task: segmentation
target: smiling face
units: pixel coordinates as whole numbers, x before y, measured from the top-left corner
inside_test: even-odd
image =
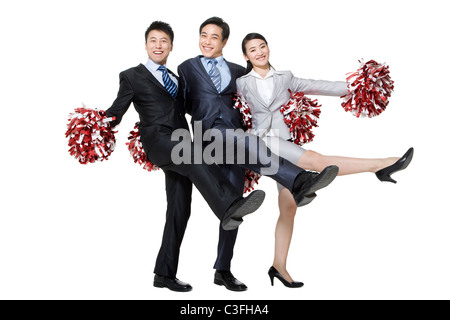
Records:
[[[244,54],[244,58],[252,63],[253,67],[261,68],[265,68],[269,67],[269,59],[270,51],[268,46],[264,40],[259,39],[255,39],[247,42],[245,46],[246,50],[246,54]]]
[[[202,28],[200,35],[199,46],[202,53],[204,57],[209,58],[216,58],[222,55],[223,48],[224,48],[228,40],[223,40],[222,32],[222,28],[214,24],[208,24]]]
[[[158,30],[153,30],[149,32],[145,46],[149,59],[158,64],[162,65],[166,64],[169,55],[173,48],[169,35],[162,31]]]

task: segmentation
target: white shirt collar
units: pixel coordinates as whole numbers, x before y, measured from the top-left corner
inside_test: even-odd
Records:
[[[249,74],[255,77],[263,80],[268,78],[273,77],[274,73],[274,69],[271,67],[265,78],[262,78],[261,75],[259,75],[253,68],[252,70]]]
[[[222,54],[221,56],[214,58],[207,58],[203,56],[200,58],[204,60],[205,64],[206,65],[209,60],[215,59],[217,61],[217,65],[218,67],[222,67],[222,66],[224,62],[224,58]]]
[[[153,61],[154,60],[148,59],[146,63],[145,64],[146,67],[151,71],[156,72],[157,70],[157,69],[161,66]]]
[[[220,56],[216,58],[214,59],[216,59],[218,63],[216,64],[220,67],[221,67],[224,61],[224,59],[223,55],[221,56]]]

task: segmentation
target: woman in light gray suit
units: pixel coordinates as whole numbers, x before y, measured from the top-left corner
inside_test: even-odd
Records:
[[[320,171],[330,165],[337,165],[339,169],[339,175],[343,175],[366,172],[373,172],[382,181],[397,182],[389,176],[395,172],[405,169],[409,164],[413,155],[413,148],[410,148],[404,156],[400,158],[396,157],[380,159],[365,159],[323,155],[311,150],[307,150],[289,141],[291,137],[289,130],[280,111],[280,107],[287,104],[290,98],[289,88],[292,92],[302,92],[306,95],[342,96],[348,93],[346,82],[336,81],[309,80],[297,78],[289,71],[275,71],[269,63],[270,50],[264,37],[256,32],[246,35],[242,43],[242,48],[247,64],[246,74],[237,80],[237,89],[239,97],[249,105],[252,115],[252,127],[251,132],[260,136],[267,144],[273,152],[307,170]],[[287,287],[301,287],[303,283],[293,281],[286,268],[286,262],[292,235],[294,219],[297,207],[289,191],[278,184],[280,213],[275,232],[275,254],[273,266],[268,270],[272,285],[275,276]]]

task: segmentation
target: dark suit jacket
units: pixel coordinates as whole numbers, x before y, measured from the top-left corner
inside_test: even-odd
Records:
[[[219,94],[212,81],[202,64],[200,58],[203,56],[198,56],[182,63],[178,68],[178,72],[182,84],[182,88],[185,101],[186,110],[192,117],[192,122],[197,121],[203,121],[202,126],[203,132],[211,128],[216,118],[220,115],[230,126],[230,128],[243,128],[239,111],[233,108],[234,102],[234,96],[236,93],[236,79],[242,76],[246,70],[243,67],[236,64],[225,61],[229,67],[231,74],[231,81],[227,88]]]
[[[109,117],[115,116],[116,120],[111,123],[113,127],[120,123],[123,116],[132,102],[139,115],[140,121],[139,130],[144,150],[149,157],[153,157],[152,162],[159,166],[158,162],[162,163],[155,158],[158,151],[157,146],[165,143],[176,144],[176,142],[170,142],[170,137],[173,131],[180,128],[189,130],[185,116],[182,92],[179,87],[177,97],[173,98],[160,83],[142,63],[136,67],[131,68],[120,73],[120,88],[116,99],[110,108],[106,112]]]

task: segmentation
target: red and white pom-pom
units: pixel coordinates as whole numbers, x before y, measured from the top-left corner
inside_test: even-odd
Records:
[[[235,101],[234,108],[239,110],[241,114],[241,120],[247,130],[252,128],[252,116],[251,111],[249,106],[240,96],[236,96]]]
[[[109,155],[114,151],[116,141],[114,134],[118,131],[113,131],[109,122],[114,120],[114,118],[108,118],[104,110],[95,110],[84,107],[75,109],[75,112],[69,115],[69,122],[67,126],[66,138],[69,138],[69,153],[75,157],[82,164],[92,163],[96,161],[100,161],[107,160]]]
[[[146,155],[140,138],[139,127],[139,122],[137,122],[133,130],[129,132],[128,140],[130,140],[126,144],[135,163],[138,163],[139,165],[143,165],[143,169],[150,171],[150,172],[154,170],[159,170],[159,168],[151,162],[148,159]]]
[[[241,120],[246,130],[252,129],[252,116],[250,107],[241,97],[237,95],[235,101],[234,108],[239,110],[241,115]],[[255,185],[258,184],[258,180],[260,179],[261,175],[254,172],[248,169],[247,169],[245,173],[244,194],[253,190]]]
[[[256,173],[248,169],[246,169],[245,175],[244,194],[253,190],[254,190],[255,183],[256,184],[258,184],[258,180],[261,178],[261,174]]]
[[[322,106],[317,103],[317,100],[313,100],[305,96],[303,92],[291,93],[293,92],[288,88],[291,97],[288,103],[280,107],[280,111],[284,116],[284,121],[289,128],[292,141],[298,145],[302,145],[312,141],[314,137],[312,131],[313,127],[318,127],[317,122],[321,112],[320,107]]]
[[[385,63],[381,64],[373,60],[371,60],[365,63],[361,60],[361,66],[356,72],[350,73],[347,79],[349,92],[347,95],[340,97],[344,99],[342,106],[344,110],[350,112],[357,117],[367,117],[371,118],[380,114],[385,110],[389,102],[388,98],[390,97],[394,88],[393,81],[391,80],[389,68]]]

